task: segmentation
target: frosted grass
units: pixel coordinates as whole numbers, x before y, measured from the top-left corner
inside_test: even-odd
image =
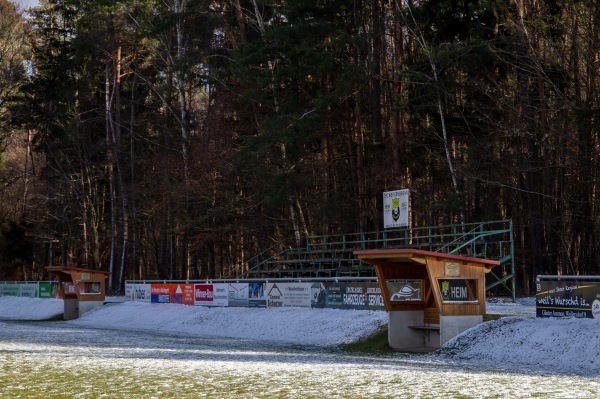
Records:
[[[86,329],[62,322],[42,323],[0,323],[0,397],[5,398],[322,398],[585,398],[600,397],[600,381],[597,377],[484,368],[444,357],[397,354],[378,356],[346,353],[332,348],[276,346],[236,339],[210,339],[173,335],[161,335],[128,331]]]

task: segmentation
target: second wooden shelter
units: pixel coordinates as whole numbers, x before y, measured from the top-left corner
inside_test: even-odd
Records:
[[[453,255],[415,249],[358,250],[354,254],[361,260],[374,266],[389,317],[388,340],[391,347],[398,350],[415,351],[427,351],[437,349],[460,333],[482,322],[485,311],[485,275],[494,266],[499,265],[499,261]]]

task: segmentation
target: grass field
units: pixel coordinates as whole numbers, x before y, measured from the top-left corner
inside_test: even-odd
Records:
[[[320,398],[600,398],[600,382],[599,378],[545,373],[514,372],[475,369],[467,365],[429,356],[400,354],[382,350],[381,334],[361,343],[341,349],[277,347],[240,340],[210,340],[170,335],[76,328],[60,322],[47,323],[0,323],[0,398]]]

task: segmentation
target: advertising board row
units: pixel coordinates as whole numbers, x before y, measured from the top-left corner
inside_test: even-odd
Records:
[[[549,280],[547,281],[538,281],[536,289],[536,317],[564,317],[587,318],[600,318],[600,282],[563,281]]]
[[[0,284],[0,296],[11,296],[37,298],[55,298],[58,286],[56,282],[31,282],[29,283],[8,283]]]
[[[142,301],[154,303],[173,303],[200,306],[257,307],[303,307],[375,310],[385,310],[384,303],[379,285],[375,282],[342,282],[320,283],[278,282],[276,283],[254,282],[250,283],[192,283],[144,284],[130,283],[126,284],[126,296],[133,301]]]

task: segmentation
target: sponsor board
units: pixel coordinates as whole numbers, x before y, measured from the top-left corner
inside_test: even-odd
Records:
[[[150,284],[150,297],[152,303],[171,303],[189,305],[194,305],[194,288],[193,284]]]
[[[343,301],[344,283],[333,283],[331,284],[326,284],[325,308],[343,308]]]
[[[312,283],[268,283],[266,287],[268,306],[271,307],[311,307],[311,301]]]
[[[367,309],[376,310],[385,310],[385,305],[382,293],[381,288],[378,283],[364,283],[366,289],[367,303]]]
[[[380,287],[377,283],[356,283],[351,282],[347,283],[333,283],[326,287],[326,308],[349,309],[374,310],[381,310],[385,309],[384,302]]]
[[[134,296],[133,291],[134,284],[130,283],[126,283],[125,286],[125,298],[128,300],[134,300]]]
[[[181,291],[181,303],[185,305],[193,306],[195,301],[194,294],[194,285],[192,284],[178,284],[178,289],[177,287],[176,292]]]
[[[400,190],[385,192],[383,194],[383,206],[384,228],[390,228],[407,227],[409,224],[409,189],[404,189]]]
[[[536,287],[536,317],[567,317],[600,319],[600,283],[594,282],[560,281],[539,281]]]
[[[37,298],[38,296],[38,285],[36,284],[21,284],[20,291],[20,296],[22,297]]]
[[[20,296],[20,285],[18,284],[2,284],[0,287],[1,292],[2,296]]]
[[[76,295],[77,293],[75,285],[71,282],[62,282],[62,286],[65,294],[70,295]],[[54,285],[53,286],[54,297],[60,299],[64,299],[62,294],[63,294],[58,284]]]
[[[477,302],[476,288],[477,284],[477,280],[473,279],[438,279],[438,282],[443,302]]]
[[[322,283],[311,283],[311,302],[310,306],[314,308],[324,308],[326,305],[326,297],[327,295],[326,284]]]
[[[0,284],[0,296],[13,296],[35,298],[58,298],[58,286],[56,282],[32,282],[30,283],[22,283]]]
[[[214,301],[214,284],[194,284],[194,300],[195,305],[204,306],[212,306]]]
[[[388,292],[390,296],[390,301],[395,302],[401,302],[422,301],[422,280],[386,280],[386,285]]]
[[[194,289],[195,306],[215,306],[224,307],[228,306],[228,284],[218,283],[220,284],[195,284]]]
[[[228,306],[233,307],[249,307],[249,283],[231,283],[227,285],[228,291]]]
[[[41,282],[39,283],[39,287],[38,294],[39,298],[52,298],[54,297],[52,283],[48,282]]]
[[[132,284],[131,290],[129,298],[134,301],[151,302],[151,284]]]
[[[151,284],[151,303],[177,303],[174,297],[175,285],[173,284]]]
[[[248,284],[248,291],[249,307],[267,307],[267,300],[266,283],[255,282]]]
[[[213,301],[213,306],[227,307],[229,298],[228,291],[228,284],[222,283],[213,284],[213,290],[214,294]]]

